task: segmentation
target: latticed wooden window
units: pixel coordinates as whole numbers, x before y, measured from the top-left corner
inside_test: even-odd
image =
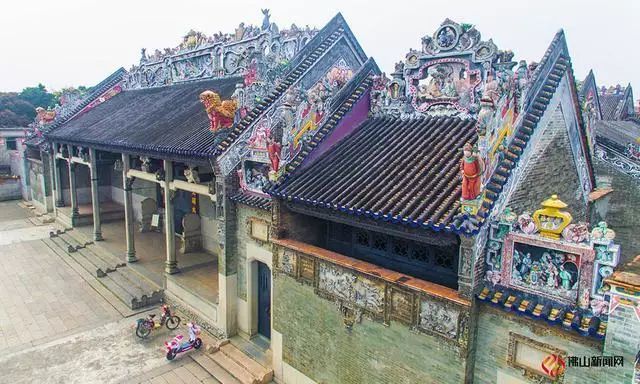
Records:
[[[411,259],[421,262],[425,263],[429,263],[431,262],[428,248],[424,246],[416,244],[412,247],[411,255]]]
[[[409,256],[409,242],[405,240],[395,238],[392,242],[392,252],[396,255],[404,258],[408,258]]]
[[[385,235],[377,233],[373,233],[372,236],[372,246],[375,250],[382,251],[386,251],[387,249],[387,245],[388,241]]]
[[[451,256],[444,253],[439,252],[436,256],[435,259],[436,265],[437,265],[444,268],[451,269],[453,265],[453,260]]]
[[[368,231],[361,229],[357,229],[355,235],[355,240],[357,245],[368,247],[370,238]]]

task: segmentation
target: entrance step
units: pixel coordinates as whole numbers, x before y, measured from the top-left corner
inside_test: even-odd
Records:
[[[101,247],[90,238],[81,232],[76,230],[70,230],[66,232],[69,236],[71,238],[80,244],[86,245],[87,250],[94,254],[108,264],[113,265],[117,268],[126,266],[126,262],[122,259],[120,259],[116,256],[110,252]]]
[[[100,251],[96,252],[99,247],[91,242],[82,242],[71,236],[72,230],[68,231],[60,231],[50,234],[50,238],[46,240],[52,248],[58,249],[61,254],[66,254],[77,264],[97,278],[100,283],[131,309],[135,310],[162,302],[164,295],[162,289],[153,283],[126,266],[126,264],[119,261],[112,255]]]
[[[66,250],[68,254],[73,256],[84,268],[91,272],[97,277],[104,277],[107,273],[115,271],[118,264],[106,262],[102,259],[98,257],[94,257],[91,253],[86,251],[87,243],[81,243],[70,237],[68,233],[62,231],[62,233],[50,236],[51,241],[59,247]]]
[[[256,334],[249,340],[239,335],[237,335],[229,339],[231,344],[241,351],[243,353],[260,364],[265,367],[271,367],[272,361],[272,352],[270,348],[270,340],[258,334]]]
[[[28,220],[31,223],[35,226],[41,226],[54,224],[56,220],[48,214],[40,214],[33,217],[29,217]]]
[[[234,346],[233,344],[229,343],[220,347],[219,353],[221,352],[249,372],[254,377],[258,379],[258,383],[267,383],[273,380],[273,370],[266,368]]]
[[[234,377],[226,370],[213,360],[209,354],[205,353],[201,353],[192,355],[193,360],[197,362],[201,367],[222,384],[242,384]]]
[[[204,369],[222,383],[259,384],[271,383],[273,379],[273,370],[265,367],[254,360],[226,340],[212,346],[213,353],[206,352],[193,357]]]

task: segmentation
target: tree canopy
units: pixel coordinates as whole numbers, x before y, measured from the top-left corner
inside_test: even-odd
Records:
[[[43,84],[38,84],[37,86],[24,88],[20,93],[14,92],[0,92],[0,127],[25,127],[33,121],[36,115],[35,107],[52,108],[59,102],[59,96],[53,93],[49,92]]]

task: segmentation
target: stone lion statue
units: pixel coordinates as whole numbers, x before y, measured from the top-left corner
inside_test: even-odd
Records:
[[[210,131],[215,132],[222,128],[232,127],[235,114],[238,107],[237,101],[233,99],[229,100],[221,100],[221,97],[215,92],[208,90],[201,93],[199,97],[204,106],[210,120]]]

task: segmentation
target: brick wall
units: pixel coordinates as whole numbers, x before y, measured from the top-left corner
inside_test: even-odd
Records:
[[[637,226],[640,216],[640,186],[636,180],[629,176],[619,171],[612,166],[600,160],[595,161],[596,178],[599,186],[606,187],[610,187],[614,190],[604,198],[605,200],[602,209],[594,209],[591,221],[593,224],[603,220],[616,232],[616,242],[621,245],[621,252],[622,260],[630,260],[635,256],[640,254],[640,236],[638,236]],[[595,205],[601,205],[600,202]]]
[[[312,287],[298,283],[293,278],[283,275],[275,275],[274,282],[273,329],[283,334],[283,361],[319,383],[362,383],[373,384],[377,383],[394,384],[432,383],[436,384],[462,383],[464,379],[465,364],[458,351],[435,337],[411,331],[407,326],[394,322],[389,326],[363,318],[362,323],[356,323],[351,331],[346,330],[338,307],[333,303],[316,295]]]
[[[624,369],[616,370],[608,383],[632,383],[631,379],[633,374],[633,365],[636,355],[640,350],[640,319],[637,318],[632,308],[628,306],[619,305],[609,317],[607,333],[605,343],[605,352],[609,355],[622,355],[624,358]]]
[[[246,301],[247,299],[247,287],[246,278],[247,274],[246,267],[247,244],[253,244],[270,252],[271,248],[270,244],[261,242],[256,240],[250,236],[247,223],[250,218],[255,218],[271,222],[271,212],[255,208],[242,204],[236,204],[237,222],[235,234],[236,240],[237,270],[237,275],[238,297]]]
[[[587,217],[586,205],[583,199],[580,184],[564,118],[562,109],[559,105],[553,114],[540,140],[535,152],[532,156],[515,191],[507,205],[511,207],[519,214],[526,210],[532,212],[539,208],[542,201],[555,194],[570,207],[566,209],[571,213],[575,221],[584,221]]]
[[[574,332],[570,334],[557,327],[549,327],[545,322],[526,319],[489,306],[485,304],[480,304],[476,344],[474,383],[479,384],[497,384],[499,375],[515,377],[526,383],[535,381],[524,378],[522,369],[509,366],[507,362],[509,339],[509,333],[513,332],[564,351],[569,355],[580,356],[587,356],[602,355],[602,349],[601,342],[579,336]],[[619,368],[584,368],[568,367],[564,376],[563,384],[604,384],[623,383],[614,377]]]

